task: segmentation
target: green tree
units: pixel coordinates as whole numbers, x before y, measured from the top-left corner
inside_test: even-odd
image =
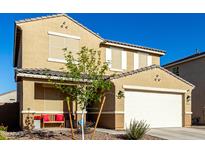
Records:
[[[89,49],[86,47],[82,47],[80,51],[77,54],[76,58],[74,58],[74,56],[71,51],[67,51],[66,47],[64,50],[65,52],[65,58],[66,62],[64,71],[65,75],[61,77],[60,81],[50,80],[55,86],[57,88],[64,93],[67,94],[69,100],[71,100],[77,103],[77,104],[80,108],[82,112],[82,119],[84,119],[84,112],[89,104],[95,103],[99,103],[104,95],[108,91],[112,88],[112,84],[111,81],[107,80],[105,77],[106,72],[108,69],[108,63],[106,62],[102,62],[101,59],[101,55],[100,51],[97,51],[93,49]],[[82,139],[84,139],[84,128],[82,124]],[[70,80],[73,84],[71,85],[67,85]]]

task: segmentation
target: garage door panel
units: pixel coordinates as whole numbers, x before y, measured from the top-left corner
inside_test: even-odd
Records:
[[[125,91],[125,127],[129,125],[129,124],[132,119],[141,120],[145,120],[152,128],[163,127],[182,127],[182,94],[162,93],[147,92],[141,91]]]

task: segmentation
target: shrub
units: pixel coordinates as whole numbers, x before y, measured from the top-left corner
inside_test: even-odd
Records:
[[[0,140],[6,140],[7,138],[5,134],[5,132],[6,132],[8,127],[7,127],[2,124],[0,126]]]
[[[0,126],[0,131],[7,131],[8,127],[3,125],[2,123]]]
[[[0,131],[0,140],[7,140],[6,135],[5,136],[4,131]]]
[[[142,138],[145,134],[146,133],[149,131],[149,125],[145,123],[147,122],[143,121],[138,121],[134,120],[130,122],[129,128],[126,129],[126,135],[127,139],[133,140],[137,140]]]

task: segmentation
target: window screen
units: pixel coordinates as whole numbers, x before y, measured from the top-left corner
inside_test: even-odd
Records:
[[[63,49],[67,48],[67,51],[71,51],[72,52],[74,57],[76,58],[77,56],[77,54],[76,54],[79,50],[79,45],[80,47],[79,40],[80,39],[68,38],[70,37],[65,37],[54,35],[49,34],[49,58],[53,58],[57,59],[64,60],[64,51]]]
[[[121,49],[117,48],[111,48],[112,50],[112,68],[117,69],[122,69],[122,59],[121,56],[122,58],[122,53]]]
[[[134,70],[139,69],[139,53],[134,53]]]
[[[147,66],[147,55],[149,54],[143,53],[139,53],[139,60],[140,66],[138,67],[142,68]]]

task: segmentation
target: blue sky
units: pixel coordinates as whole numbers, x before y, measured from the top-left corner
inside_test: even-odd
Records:
[[[131,43],[165,50],[167,54],[161,58],[161,63],[162,65],[167,63],[184,57],[193,54],[197,48],[201,51],[205,51],[205,14],[68,14],[73,18],[95,32],[100,34],[103,38],[108,39]],[[0,14],[0,22],[1,20],[0,29],[0,93],[15,89],[16,87],[14,79],[13,58],[14,27],[14,21],[33,17],[43,16],[49,14]]]

